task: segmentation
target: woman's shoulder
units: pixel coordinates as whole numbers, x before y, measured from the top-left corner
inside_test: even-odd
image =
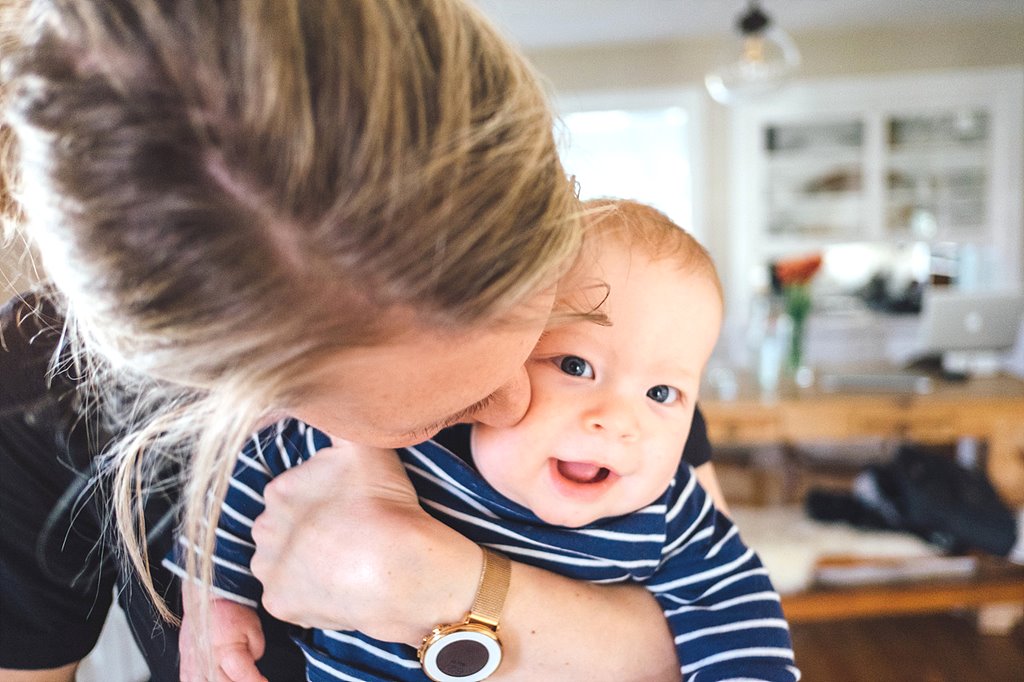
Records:
[[[61,338],[64,321],[51,302],[32,292],[16,295],[0,307],[0,378],[0,411],[16,408],[34,403],[51,393],[52,387],[48,373],[50,364]],[[55,377],[54,381],[65,381],[65,377]]]

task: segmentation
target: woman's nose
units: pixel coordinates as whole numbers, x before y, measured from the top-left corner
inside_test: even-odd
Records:
[[[494,392],[484,407],[472,415],[473,420],[488,426],[501,428],[515,425],[523,418],[530,404],[531,393],[529,379],[526,369],[522,367],[515,376]]]

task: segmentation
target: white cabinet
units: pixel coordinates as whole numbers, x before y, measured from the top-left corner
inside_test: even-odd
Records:
[[[905,74],[843,80],[796,83],[768,101],[737,108],[732,113],[730,256],[731,303],[734,311],[745,311],[756,279],[762,278],[767,263],[777,258],[853,243],[908,249],[910,244],[926,244],[937,264],[944,253],[952,260],[969,257],[986,285],[1003,286],[1022,281],[1022,181],[1024,110],[1024,71],[1015,68],[974,71]]]

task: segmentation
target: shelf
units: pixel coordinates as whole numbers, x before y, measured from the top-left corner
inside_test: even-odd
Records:
[[[917,253],[912,276],[927,281],[929,264],[946,268],[940,273],[954,278],[960,270],[960,246],[986,265],[974,285],[1000,287],[1024,271],[1024,218],[1020,198],[1024,193],[1024,127],[1019,116],[1024,107],[1024,68],[896,74],[883,78],[861,77],[825,82],[794,83],[773,99],[738,109],[731,118],[734,141],[729,247],[732,256],[727,286],[731,310],[749,311],[755,284],[762,286],[766,264],[781,256],[826,249],[839,243],[887,244],[897,249],[923,242],[934,248]],[[896,280],[905,276],[881,260],[863,264],[880,277]],[[934,221],[910,221],[916,208],[929,211]]]
[[[983,168],[987,165],[988,151],[987,146],[974,148],[926,148],[891,150],[887,152],[886,157],[890,165],[897,166],[913,166],[924,162],[930,166],[947,167],[972,167]]]
[[[778,152],[767,152],[766,158],[769,165],[786,167],[791,166],[799,167],[814,166],[831,166],[847,164],[860,164],[863,160],[864,150],[859,148],[855,149],[843,147],[817,148],[813,150],[805,150]]]

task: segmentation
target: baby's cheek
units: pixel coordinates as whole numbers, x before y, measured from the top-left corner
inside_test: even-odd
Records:
[[[498,429],[477,426],[471,446],[475,464],[485,479],[504,475],[504,471],[510,464],[509,460],[515,456],[516,448],[515,439],[510,429]]]
[[[529,445],[515,429],[488,429],[488,433],[483,434],[473,442],[474,461],[483,478],[499,493],[520,504],[527,504],[524,488],[530,487],[524,483],[530,476],[530,471],[534,468],[536,452],[530,449]]]

